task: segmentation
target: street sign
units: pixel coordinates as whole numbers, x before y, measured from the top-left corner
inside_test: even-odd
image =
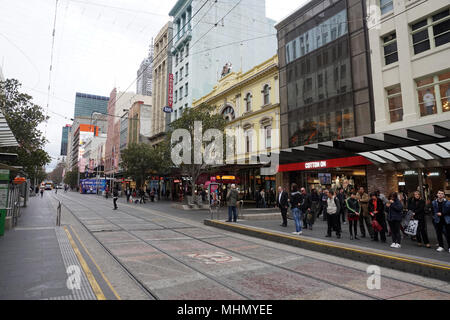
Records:
[[[171,107],[167,106],[163,108],[163,112],[168,113],[172,113],[173,111],[173,109]]]
[[[173,88],[174,76],[171,72],[169,75],[168,92],[168,106],[172,108],[173,106]]]

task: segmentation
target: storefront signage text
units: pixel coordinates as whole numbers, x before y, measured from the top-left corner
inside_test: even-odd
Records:
[[[327,166],[327,162],[325,161],[318,161],[316,162],[309,162],[305,163],[305,168],[308,169],[326,168]]]

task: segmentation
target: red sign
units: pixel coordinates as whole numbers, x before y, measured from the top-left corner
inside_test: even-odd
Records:
[[[362,156],[357,156],[355,157],[343,158],[333,159],[321,161],[317,161],[297,163],[279,165],[278,172],[283,172],[302,171],[320,169],[332,168],[345,167],[349,167],[365,165],[370,165],[374,164]]]
[[[174,76],[171,72],[169,75],[168,92],[168,105],[171,109],[173,106],[173,88]]]

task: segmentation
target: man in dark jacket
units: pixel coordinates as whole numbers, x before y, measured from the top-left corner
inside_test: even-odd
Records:
[[[231,188],[226,197],[226,199],[228,206],[228,218],[227,222],[237,222],[237,209],[238,193],[234,184],[233,185],[232,183]]]
[[[393,243],[391,244],[391,248],[401,248],[401,235],[400,228],[401,222],[403,218],[403,206],[401,202],[398,197],[398,194],[395,192],[390,195],[388,201],[386,205],[388,212],[388,220],[391,230]]]
[[[422,239],[427,248],[430,248],[431,246],[429,242],[425,217],[425,201],[421,197],[420,192],[416,191],[413,196],[408,202],[408,210],[414,211],[414,220],[418,221],[417,233],[416,235],[417,241],[419,246],[422,246]]]
[[[283,227],[287,227],[287,212],[289,204],[288,201],[288,194],[284,189],[284,188],[280,186],[278,189],[279,195],[278,193],[277,200],[277,206],[280,208],[283,222],[281,225]]]
[[[439,244],[438,252],[441,252],[445,250],[444,247],[443,236],[444,228],[446,231],[446,237],[448,246],[450,247],[450,206],[450,202],[445,198],[445,193],[442,191],[438,191],[438,198],[432,203],[433,209],[433,217],[435,225],[438,240]],[[450,251],[449,247],[449,253]]]
[[[113,191],[113,199],[114,209],[112,210],[117,210],[118,208],[117,204],[118,196],[118,189],[116,186]]]

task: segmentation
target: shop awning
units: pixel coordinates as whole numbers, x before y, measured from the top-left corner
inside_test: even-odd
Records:
[[[286,149],[280,152],[280,164],[285,164],[360,156],[364,157],[376,165],[383,166],[392,166],[393,168],[439,166],[450,165],[450,121],[436,123],[396,130],[383,133],[372,134],[339,140]]]
[[[14,147],[19,146],[17,141],[10,128],[2,112],[0,110],[0,147]]]

